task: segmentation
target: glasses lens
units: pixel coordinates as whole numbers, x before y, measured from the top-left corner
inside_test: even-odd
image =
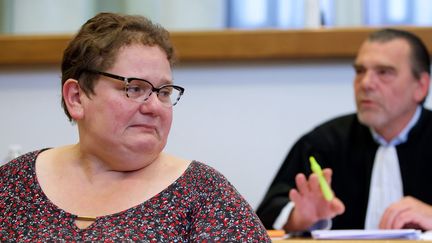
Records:
[[[148,98],[152,91],[152,87],[151,84],[144,81],[138,80],[130,80],[126,88],[126,93],[128,97],[140,102],[143,102]]]
[[[176,104],[177,103],[180,96],[180,91],[174,87],[172,86],[164,86],[159,90],[158,95],[159,100],[164,104],[168,106],[172,106]]]
[[[145,102],[149,97],[153,91],[153,86],[149,83],[145,81],[141,80],[130,80],[126,88],[126,96],[138,102]],[[172,85],[167,85],[162,87],[161,87],[157,93],[157,96],[161,103],[168,107],[172,106],[176,104],[180,98],[181,94],[181,90],[177,87]]]

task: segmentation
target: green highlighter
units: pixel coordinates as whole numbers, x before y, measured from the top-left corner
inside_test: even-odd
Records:
[[[311,169],[313,173],[317,174],[319,181],[320,187],[324,197],[327,201],[331,201],[333,198],[333,194],[331,189],[325,178],[324,178],[322,170],[320,166],[313,156],[310,156],[309,159],[311,165]]]

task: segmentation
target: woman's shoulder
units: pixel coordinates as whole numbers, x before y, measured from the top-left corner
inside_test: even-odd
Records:
[[[192,174],[195,178],[196,179],[203,179],[207,181],[210,180],[227,180],[223,174],[218,171],[218,170],[207,164],[203,162],[195,160],[193,160],[190,164],[188,169],[187,171]]]
[[[12,173],[17,173],[17,171],[25,171],[25,170],[34,168],[34,164],[35,160],[38,155],[42,150],[36,150],[34,151],[28,152],[13,159],[8,162],[0,167],[2,174],[7,172]]]
[[[0,167],[0,184],[5,188],[12,188],[7,185],[11,185],[14,188],[19,187],[30,184],[34,181],[35,175],[35,161],[37,157],[41,150],[37,150],[30,152],[26,153],[12,160],[5,164]]]
[[[211,193],[220,190],[226,190],[230,188],[234,189],[233,185],[229,182],[225,176],[216,169],[209,165],[203,162],[193,160],[190,164],[188,168],[184,173],[183,180],[195,188],[197,191]]]

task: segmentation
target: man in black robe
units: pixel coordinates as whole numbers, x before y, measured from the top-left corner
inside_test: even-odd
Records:
[[[372,33],[361,46],[354,63],[355,74],[354,85],[357,113],[335,118],[320,125],[299,139],[292,148],[278,172],[257,211],[259,217],[267,229],[280,228],[290,232],[305,231],[317,228],[330,227],[334,229],[355,229],[372,228],[393,229],[409,227],[428,229],[432,229],[432,112],[424,108],[423,104],[428,92],[430,80],[430,60],[428,51],[420,39],[410,32],[393,29],[384,29]],[[323,174],[330,184],[334,194],[333,200],[328,201],[323,197],[317,175],[310,170],[309,156],[314,156],[324,169]]]

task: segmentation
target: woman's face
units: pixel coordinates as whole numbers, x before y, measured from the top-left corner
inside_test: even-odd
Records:
[[[145,102],[138,102],[127,97],[124,90],[125,85],[122,81],[101,75],[99,75],[94,88],[95,94],[89,98],[81,91],[81,98],[84,111],[83,119],[77,121],[80,129],[80,143],[98,149],[104,149],[119,152],[124,155],[130,153],[131,156],[138,153],[156,156],[162,151],[166,144],[172,120],[172,107],[165,107],[158,99],[156,93],[152,93]],[[144,79],[152,83],[155,88],[172,83],[172,74],[170,65],[164,52],[158,46],[130,45],[120,49],[113,66],[107,70],[97,70],[125,77],[132,77]]]

